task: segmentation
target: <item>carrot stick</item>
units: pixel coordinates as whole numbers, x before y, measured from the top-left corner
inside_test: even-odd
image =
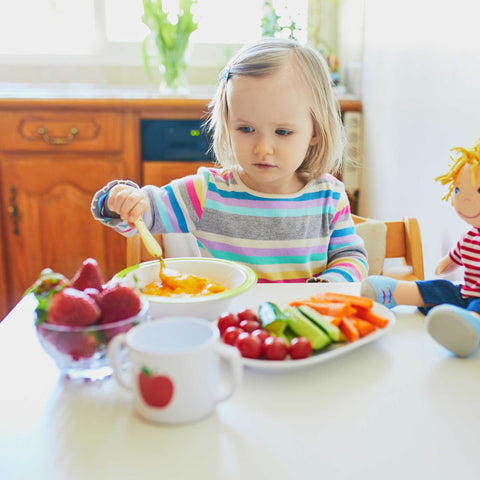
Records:
[[[342,317],[336,317],[325,315],[324,315],[330,323],[338,327],[341,321]]]
[[[289,303],[289,305],[297,307],[302,305],[306,305],[312,308],[321,314],[333,316],[348,317],[356,313],[356,309],[347,303],[325,302],[314,302],[310,300],[297,300]]]
[[[357,308],[356,316],[371,323],[379,328],[385,328],[388,324],[388,319],[376,313],[371,310],[361,309],[363,308]]]
[[[348,318],[357,329],[361,337],[363,337],[375,331],[376,329],[375,325],[369,322],[358,317],[353,316],[353,317]]]
[[[326,302],[333,302],[348,303],[354,307],[358,307],[362,308],[371,309],[373,306],[373,300],[369,298],[350,295],[346,294],[331,292],[319,292],[312,296],[311,299],[313,301]]]
[[[345,317],[343,317],[340,323],[339,327],[342,332],[345,336],[348,342],[351,343],[359,339],[360,338],[360,334],[358,330],[351,321],[351,320]]]

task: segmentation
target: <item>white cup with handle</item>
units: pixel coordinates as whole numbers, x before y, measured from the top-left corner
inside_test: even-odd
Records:
[[[126,333],[119,334],[109,343],[108,354],[115,378],[124,387],[133,392],[133,404],[135,412],[145,419],[157,423],[171,424],[192,422],[201,419],[214,411],[217,404],[231,397],[240,384],[242,376],[242,368],[241,357],[237,349],[219,341],[219,332],[217,326],[203,319],[185,316],[164,318],[149,321],[136,326]],[[220,361],[227,365],[228,369],[222,369],[222,374],[228,372],[229,388],[220,389]],[[128,353],[129,364],[127,368],[126,349]]]

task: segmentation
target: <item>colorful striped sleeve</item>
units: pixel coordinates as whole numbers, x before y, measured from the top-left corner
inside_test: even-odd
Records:
[[[150,200],[151,208],[146,213],[144,218],[145,222],[153,234],[166,233],[187,233],[195,230],[196,226],[202,215],[206,195],[208,178],[202,170],[196,174],[174,180],[169,184],[160,188],[155,186],[150,185],[143,187],[147,194]]]
[[[105,225],[112,228],[119,233],[126,237],[130,237],[136,234],[137,230],[129,225],[127,221],[121,220],[118,215],[110,217],[105,204],[110,191],[115,185],[122,184],[135,188],[139,188],[137,184],[129,180],[113,180],[96,193],[95,194],[92,200],[91,206],[91,210],[93,217],[101,222]]]
[[[344,190],[342,190],[337,206],[337,210],[331,221],[332,232],[328,248],[328,259],[326,269],[322,272],[321,277],[330,282],[356,282],[360,281],[368,275],[368,268],[367,257],[363,241],[356,233],[350,210],[348,198]]]

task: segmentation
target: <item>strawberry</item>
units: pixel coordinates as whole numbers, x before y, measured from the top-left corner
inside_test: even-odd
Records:
[[[62,274],[55,272],[49,268],[47,268],[41,271],[39,278],[35,282],[25,293],[25,294],[33,293],[38,301],[38,304],[35,310],[36,316],[35,324],[38,325],[46,321],[50,300],[53,295],[69,285],[68,279]]]
[[[47,315],[47,322],[58,325],[77,326],[87,326],[96,322],[100,315],[100,310],[95,301],[88,295],[81,291],[68,287],[54,294],[51,298]]]
[[[76,289],[80,290],[84,290],[87,288],[94,288],[102,292],[103,286],[102,288],[103,281],[101,272],[98,264],[96,260],[92,258],[87,258],[82,265],[77,271],[70,283],[70,286]]]
[[[84,288],[84,293],[91,297],[98,305],[99,301],[101,294],[99,290],[95,288],[89,287],[85,289]]]
[[[128,318],[137,314],[141,308],[141,301],[139,296],[134,289],[128,286],[120,284],[114,284],[106,288],[101,294],[99,301],[101,312],[101,316],[99,322],[101,324],[109,323]]]
[[[124,323],[119,325],[114,322],[111,326],[102,331],[105,340],[107,344],[112,338],[121,333],[126,333],[134,326],[139,322],[133,322],[127,321]],[[109,325],[107,322],[105,325]]]
[[[68,280],[63,274],[55,272],[51,268],[47,268],[42,270],[39,277],[31,287],[29,287],[25,293],[25,295],[32,292],[38,297],[40,296],[47,297],[52,293],[60,290],[68,285]]]
[[[89,358],[93,356],[97,350],[98,341],[94,333],[91,334],[78,332],[55,332],[49,341],[54,344],[58,351],[71,356],[74,361],[77,361],[83,358]]]

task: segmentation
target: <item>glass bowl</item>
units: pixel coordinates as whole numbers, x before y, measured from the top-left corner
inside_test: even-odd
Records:
[[[96,324],[86,327],[72,327],[52,324],[45,322],[35,326],[38,339],[43,349],[54,361],[62,377],[73,380],[94,381],[104,379],[112,375],[112,369],[107,358],[107,347],[112,338],[116,335],[127,331],[134,326],[146,320],[149,307],[148,301],[142,297],[142,305],[140,311],[135,316],[115,322],[104,324]]]

